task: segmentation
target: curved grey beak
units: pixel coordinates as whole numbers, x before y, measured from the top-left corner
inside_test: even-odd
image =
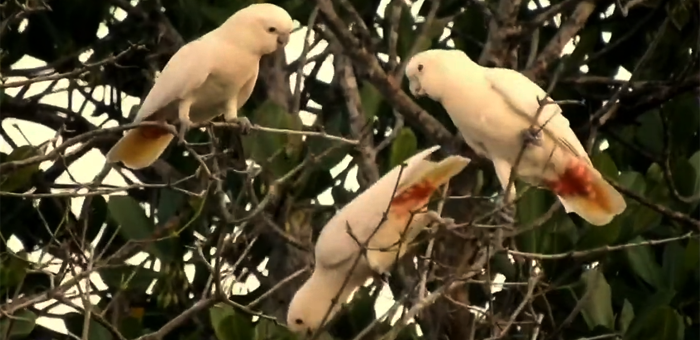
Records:
[[[409,82],[409,89],[412,95],[416,97],[424,96],[424,92],[423,92],[419,81],[415,79],[410,79]]]
[[[277,38],[278,47],[279,46],[285,46],[289,41],[290,35],[288,34],[280,34]]]

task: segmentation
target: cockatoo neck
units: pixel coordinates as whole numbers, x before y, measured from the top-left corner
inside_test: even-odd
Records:
[[[340,294],[338,293],[344,282],[346,273],[323,269],[315,269],[314,273],[295,295],[291,304],[288,316],[288,323],[290,327],[298,331],[305,329],[310,329],[314,331],[321,327],[321,323],[332,303],[333,306],[329,314],[325,319],[325,323],[332,319],[340,310],[351,294],[359,284],[356,275],[350,278]],[[303,323],[297,323],[297,318],[301,319]],[[333,300],[338,302],[333,304]]]
[[[443,88],[445,89],[442,94],[439,102],[443,107],[448,108],[461,105],[466,96],[470,95],[475,87],[479,88],[485,82],[484,77],[484,69],[479,65],[465,58],[467,60],[461,60],[461,63],[456,65],[451,73],[445,74],[444,84]]]

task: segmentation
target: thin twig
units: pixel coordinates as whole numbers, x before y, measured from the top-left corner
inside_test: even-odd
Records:
[[[594,254],[604,252],[606,253],[641,246],[650,246],[668,243],[686,239],[696,238],[700,238],[700,234],[690,232],[680,236],[656,240],[647,240],[639,242],[630,243],[613,246],[604,246],[587,250],[579,251],[573,251],[565,253],[551,254],[546,254],[530,253],[511,250],[508,250],[508,253],[530,259],[543,260],[548,260],[572,258],[588,256]]]

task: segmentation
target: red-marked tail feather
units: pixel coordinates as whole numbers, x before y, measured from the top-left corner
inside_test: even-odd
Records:
[[[597,170],[587,163],[578,159],[574,159],[569,165],[564,173],[559,177],[558,181],[547,183],[550,189],[557,194],[567,213],[574,212],[593,225],[600,226],[608,224],[615,216],[622,213],[626,208],[626,204],[622,195],[603,178]]]
[[[469,159],[457,156],[451,156],[437,163],[432,163],[424,168],[419,172],[411,175],[409,179],[399,187],[395,196],[391,203],[391,210],[396,213],[409,213],[418,209],[426,205],[430,197],[437,188],[446,183],[454,176],[463,170],[470,161]]]
[[[108,162],[113,163],[121,161],[127,167],[135,170],[147,167],[154,163],[164,151],[174,136],[167,131],[158,127],[152,126],[145,126],[130,130],[112,147],[106,156]]]

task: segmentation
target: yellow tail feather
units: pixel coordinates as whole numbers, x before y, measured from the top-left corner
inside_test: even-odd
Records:
[[[625,200],[619,192],[597,173],[593,176],[592,189],[594,194],[589,196],[573,195],[564,197],[558,196],[567,213],[574,212],[591,224],[597,226],[602,226],[608,224],[617,215],[621,214],[626,208]]]
[[[148,136],[141,133],[140,128],[136,128],[129,131],[113,146],[106,156],[107,162],[114,163],[121,161],[127,167],[135,170],[147,167],[151,165],[157,160],[167,147],[174,137],[171,133],[166,133],[158,137]]]
[[[397,190],[397,194],[392,201],[392,208],[405,208],[411,211],[425,204],[432,194],[438,187],[447,182],[454,176],[460,172],[469,164],[470,160],[466,158],[458,156],[451,156],[437,163],[432,163],[419,173],[412,177],[412,179],[405,183]]]
[[[469,164],[470,160],[466,158],[458,156],[449,156],[428,169],[416,178],[421,181],[428,181],[437,187],[449,181],[453,177],[458,174]]]

